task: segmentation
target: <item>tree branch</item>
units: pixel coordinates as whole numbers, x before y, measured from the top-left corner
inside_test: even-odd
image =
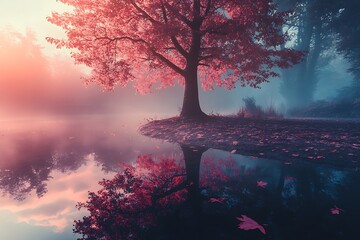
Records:
[[[205,16],[207,16],[209,14],[211,5],[211,0],[208,0],[206,8],[204,15]]]
[[[172,69],[176,72],[183,76],[184,76],[185,72],[179,67],[164,56],[156,51],[151,45],[151,44],[142,39],[141,38],[137,39],[130,37],[126,36],[120,37],[111,38],[106,36],[102,37],[98,37],[94,40],[107,40],[109,41],[105,44],[109,44],[111,42],[124,40],[128,40],[134,43],[139,43],[139,42],[143,43],[147,46],[151,53]]]
[[[141,8],[133,1],[132,4],[138,11],[152,23],[154,24],[158,24],[161,22],[159,22],[152,17],[145,11]]]
[[[185,71],[183,70],[179,67],[173,63],[161,54],[157,52],[152,48],[150,48],[151,52],[163,62],[168,66],[174,70],[176,72],[183,76],[185,75]]]
[[[180,54],[186,58],[187,58],[188,54],[188,52],[182,47],[178,41],[175,36],[171,36],[172,43],[173,43],[175,47],[179,52]]]
[[[202,35],[209,34],[222,35],[224,36],[228,34],[228,31],[222,30],[206,29],[202,31],[201,32]]]
[[[202,63],[197,64],[200,66],[204,66],[209,67],[211,66],[208,64]]]
[[[177,50],[178,50],[180,54],[186,58],[188,56],[188,52],[184,49],[178,41],[175,35],[172,35],[171,38],[171,40],[173,44],[176,49]],[[168,21],[168,20],[164,3],[165,2],[161,1],[161,5],[163,16],[165,23],[169,22]]]
[[[166,8],[176,16],[176,18],[177,18],[187,25],[191,28],[192,26],[192,22],[189,20],[183,15],[177,10],[179,9],[175,9],[168,3],[166,2],[164,3]]]
[[[201,0],[194,0],[193,3],[193,9],[195,18],[200,17],[201,6],[200,1]]]
[[[199,56],[199,61],[207,59],[212,58],[215,56],[213,55],[206,55],[204,56]]]
[[[165,7],[164,4],[165,3],[161,0],[161,7],[163,15],[164,21],[166,24],[168,21],[168,20]]]
[[[185,181],[171,189],[161,194],[154,196],[153,195],[153,200],[155,200],[155,201],[162,198],[167,196],[171,194],[181,190],[187,187],[189,183],[187,180]]]
[[[108,44],[112,42],[124,40],[128,40],[135,43],[140,42],[144,42],[142,43],[148,44],[145,40],[141,39],[137,39],[126,36],[121,37],[117,37],[111,38],[107,36],[102,36],[104,37],[97,37],[96,36],[95,41],[100,40],[108,40],[108,42],[104,44],[104,45]]]

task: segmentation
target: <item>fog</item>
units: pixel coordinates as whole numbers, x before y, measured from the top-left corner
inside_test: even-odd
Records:
[[[70,57],[60,54],[48,56],[44,53],[44,46],[39,44],[36,33],[30,30],[25,34],[20,33],[13,30],[1,30],[0,35],[0,113],[3,118],[14,116],[55,115],[94,114],[133,114],[140,113],[151,118],[155,118],[163,116],[173,116],[179,114],[183,96],[183,86],[178,85],[163,89],[152,89],[151,93],[144,95],[137,93],[131,85],[124,88],[117,88],[113,91],[109,92],[96,85],[85,85],[81,77],[87,75],[84,67],[76,65]],[[235,114],[243,104],[242,99],[246,97],[254,97],[257,103],[265,108],[271,106],[276,107],[278,111],[285,112],[287,108],[286,100],[280,92],[283,79],[277,78],[261,85],[261,89],[245,88],[238,87],[230,91],[222,88],[217,88],[211,91],[200,90],[200,103],[205,113],[222,114]],[[332,99],[339,89],[350,84],[352,77],[347,71],[348,63],[339,55],[319,70],[319,80],[313,99]]]

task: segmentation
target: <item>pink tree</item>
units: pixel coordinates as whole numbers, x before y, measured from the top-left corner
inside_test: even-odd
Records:
[[[200,118],[205,116],[200,107],[198,93],[198,77],[204,89],[212,89],[214,85],[226,87],[228,89],[234,88],[237,82],[242,86],[258,87],[260,83],[268,81],[269,78],[278,76],[273,67],[287,68],[299,62],[303,53],[288,49],[279,49],[284,44],[288,36],[281,33],[281,27],[289,15],[289,12],[279,12],[272,0],[105,0],[101,1],[87,0],[58,0],[74,8],[72,12],[58,13],[54,12],[48,21],[63,28],[67,35],[67,39],[46,38],[58,47],[64,47],[76,50],[71,54],[77,63],[85,64],[92,69],[92,74],[87,78],[87,82],[96,82],[111,90],[116,84],[124,86],[131,81],[140,93],[147,91],[158,81],[161,87],[172,86],[176,80],[185,85],[183,104],[180,117]]]

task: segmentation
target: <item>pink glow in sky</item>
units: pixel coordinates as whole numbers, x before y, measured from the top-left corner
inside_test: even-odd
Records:
[[[45,55],[50,55],[55,53],[60,55],[59,51],[56,51],[55,47],[49,44],[45,41],[45,37],[53,34],[58,35],[63,34],[61,30],[55,26],[46,21],[46,17],[50,15],[52,11],[64,11],[69,8],[64,5],[60,3],[55,0],[13,0],[9,1],[0,1],[0,30],[3,29],[10,28],[14,30],[23,34],[30,30],[34,32],[37,36],[39,43],[43,46]]]
[[[75,206],[78,201],[83,201],[87,199],[87,194],[90,189],[96,190],[98,186],[97,182],[103,177],[105,177],[104,173],[101,171],[101,167],[92,159],[95,156],[90,155],[85,157],[91,160],[77,170],[76,174],[69,174],[58,171],[53,171],[52,176],[53,180],[48,182],[48,193],[39,199],[34,193],[22,202],[16,202],[9,198],[0,198],[0,210],[6,210],[17,215],[16,222],[20,223],[22,222],[36,226],[51,227],[54,231],[59,232],[63,231],[65,228],[72,225],[75,218],[83,213],[79,212]]]

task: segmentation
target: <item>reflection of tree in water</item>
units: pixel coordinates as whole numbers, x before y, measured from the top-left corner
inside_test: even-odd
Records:
[[[90,212],[90,216],[85,217],[81,220],[75,222],[75,231],[86,234],[88,239],[121,239],[133,236],[138,232],[148,229],[153,225],[157,216],[164,214],[171,209],[185,200],[186,192],[186,186],[190,184],[185,180],[185,169],[173,159],[162,159],[155,163],[148,154],[140,157],[135,165],[126,167],[124,171],[116,175],[113,179],[100,181],[100,184],[103,188],[96,193],[89,192],[89,200],[85,203],[80,203],[78,207],[86,207]]]
[[[35,130],[29,133],[27,129],[18,134],[11,134],[1,139],[0,144],[0,193],[6,194],[11,196],[17,200],[25,200],[34,190],[39,198],[47,192],[47,182],[51,180],[51,172],[58,171],[64,173],[72,172],[80,168],[88,159],[87,157],[91,154],[96,162],[104,169],[108,171],[116,171],[119,161],[129,161],[129,159],[133,159],[135,154],[129,144],[123,144],[124,139],[119,141],[120,135],[115,137],[110,134],[110,130],[116,127],[109,127],[108,131],[104,133],[104,126],[99,127],[91,121],[83,123],[69,123],[57,125],[41,126],[40,130],[34,127]]]
[[[182,146],[185,160],[185,166],[171,159],[162,159],[154,162],[149,155],[140,157],[135,166],[128,166],[113,179],[100,182],[103,188],[97,192],[90,192],[88,201],[78,205],[89,210],[90,215],[75,222],[74,232],[81,234],[83,239],[280,239],[360,239],[357,230],[360,225],[357,220],[360,210],[357,206],[360,199],[360,190],[349,188],[360,180],[359,176],[354,173],[305,164],[291,165],[280,165],[280,169],[267,171],[259,165],[252,168],[231,158],[223,161],[205,157],[200,171],[200,158],[205,149],[195,149]],[[235,218],[243,214],[252,217],[266,227],[266,236],[257,231],[245,231],[237,228],[239,221]],[[335,205],[345,208],[340,215],[331,215],[330,210]],[[265,188],[257,187],[257,180],[267,180],[268,184]]]
[[[15,142],[16,149],[15,154],[9,159],[3,159],[9,161],[14,161],[14,164],[11,163],[6,169],[0,169],[0,189],[4,193],[10,194],[14,199],[23,200],[35,189],[37,196],[42,197],[46,192],[46,182],[51,178],[50,173],[54,170],[58,170],[64,172],[77,170],[84,162],[84,157],[81,156],[79,152],[75,152],[75,149],[68,149],[74,154],[57,154],[58,147],[58,143],[57,139],[49,138],[43,138],[40,140],[29,141],[29,139],[21,139]]]

